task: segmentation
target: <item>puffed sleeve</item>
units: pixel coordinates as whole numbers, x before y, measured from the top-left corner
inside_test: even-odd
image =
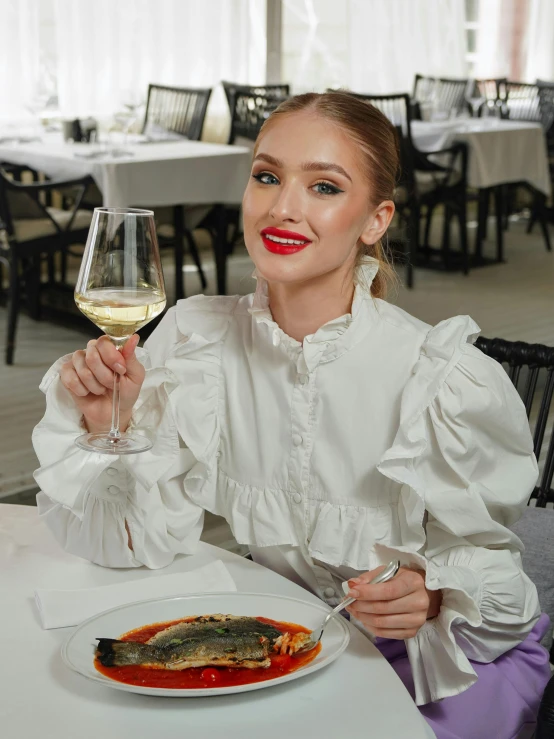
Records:
[[[217,396],[220,370],[220,344],[228,324],[225,312],[204,316],[204,309],[210,302],[202,296],[183,301],[169,311],[137,356],[146,368],[146,377],[131,420],[134,429],[150,438],[154,445],[149,451],[133,455],[110,456],[82,450],[74,444],[76,437],[84,432],[80,415],[69,393],[60,382],[59,371],[64,358],[58,361],[45,376],[41,388],[46,395],[46,413],[33,432],[33,443],[41,466],[34,474],[41,491],[37,497],[39,513],[65,550],[98,564],[111,567],[162,567],[170,563],[176,554],[193,552],[202,532],[204,509],[189,498],[184,489],[184,479],[200,460],[214,455],[218,442]],[[133,550],[128,547],[125,521],[131,531]]]
[[[538,473],[528,422],[522,401],[502,367],[467,342],[479,329],[470,319],[462,317],[443,322],[429,332],[416,367],[403,395],[401,426],[394,444],[380,464],[379,470],[403,484],[403,509],[405,525],[415,530],[418,519],[424,536],[419,551],[402,552],[403,559],[426,569],[426,585],[430,590],[442,589],[443,599],[439,616],[427,622],[415,637],[406,641],[416,689],[416,703],[421,704],[455,695],[470,687],[478,678],[468,659],[489,663],[524,640],[538,619],[540,610],[535,586],[521,569],[522,542],[508,528],[520,517],[537,480]]]

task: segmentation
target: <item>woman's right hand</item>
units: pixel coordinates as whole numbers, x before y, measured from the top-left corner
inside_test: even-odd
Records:
[[[120,373],[120,428],[122,432],[127,428],[145,376],[145,369],[136,357],[135,350],[140,337],[136,334],[128,339],[121,351],[117,350],[115,346],[107,336],[88,342],[86,350],[79,350],[73,353],[70,360],[63,364],[60,373],[61,382],[71,393],[77,407],[83,415],[88,431],[92,433],[108,432],[111,426],[114,371]]]

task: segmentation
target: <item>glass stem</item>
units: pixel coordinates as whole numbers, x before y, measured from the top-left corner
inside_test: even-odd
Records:
[[[120,424],[120,374],[116,371],[114,371],[114,376],[112,400],[112,415],[111,428],[108,435],[109,439],[115,443],[121,438],[121,433],[119,428]],[[120,351],[122,346],[116,344],[117,349]]]
[[[112,415],[111,428],[109,434],[109,438],[114,441],[118,441],[121,437],[119,426],[120,411],[119,404],[120,376],[118,372],[114,371],[113,393],[112,398]]]

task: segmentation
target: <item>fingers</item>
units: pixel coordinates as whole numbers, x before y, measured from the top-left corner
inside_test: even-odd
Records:
[[[400,568],[399,573],[391,580],[387,582],[373,585],[365,584],[365,581],[370,580],[373,573],[366,573],[358,578],[349,581],[353,586],[347,595],[364,600],[377,601],[387,601],[400,599],[424,587],[424,575],[419,571],[402,568]]]
[[[97,378],[87,363],[86,355],[85,351],[75,351],[72,357],[73,367],[80,381],[87,391],[95,395],[102,395],[106,392],[106,388]]]
[[[429,597],[426,591],[412,593],[408,596],[394,600],[388,601],[370,601],[358,599],[352,607],[360,613],[377,615],[400,614],[404,614],[416,611],[427,612],[429,605]]]
[[[136,357],[135,350],[138,344],[139,340],[138,334],[134,334],[125,344],[121,352],[126,364],[126,375],[129,380],[136,383],[142,384],[145,375],[145,371],[143,366]]]
[[[87,366],[98,382],[100,384],[106,389],[112,389],[114,380],[113,370],[104,363],[97,346],[98,341],[92,340],[87,343],[87,348],[85,352],[85,361]]]
[[[373,615],[357,611],[354,607],[349,607],[348,610],[355,619],[368,629],[376,636],[392,639],[405,639],[414,637],[425,623],[426,619],[426,613],[422,612],[384,616]]]
[[[74,367],[71,361],[70,362],[64,363],[60,371],[60,378],[62,383],[70,392],[79,397],[83,397],[89,394],[89,390],[85,386],[80,380]]]
[[[383,630],[419,629],[426,620],[426,612],[424,611],[391,615],[377,615],[362,613],[356,609],[353,609],[350,614],[365,625],[373,632]]]
[[[113,371],[115,371],[121,374],[125,374],[126,370],[126,363],[124,358],[121,353],[107,336],[102,336],[94,343],[103,363]]]
[[[128,361],[134,354],[136,348],[139,342],[139,338],[140,338],[138,334],[135,334],[129,338],[124,345],[121,351],[121,355]]]
[[[347,610],[374,634],[386,638],[403,639],[413,637],[426,621],[429,607],[429,596],[425,586],[425,575],[423,571],[400,568],[398,575],[388,582],[374,585],[367,584],[382,568],[375,570],[348,581],[351,589],[347,595],[358,598]]]

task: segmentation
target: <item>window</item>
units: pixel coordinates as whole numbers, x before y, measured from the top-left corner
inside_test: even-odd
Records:
[[[473,78],[477,60],[477,39],[479,23],[479,4],[480,0],[465,0],[465,22],[466,48],[466,58],[468,69],[468,75]]]

